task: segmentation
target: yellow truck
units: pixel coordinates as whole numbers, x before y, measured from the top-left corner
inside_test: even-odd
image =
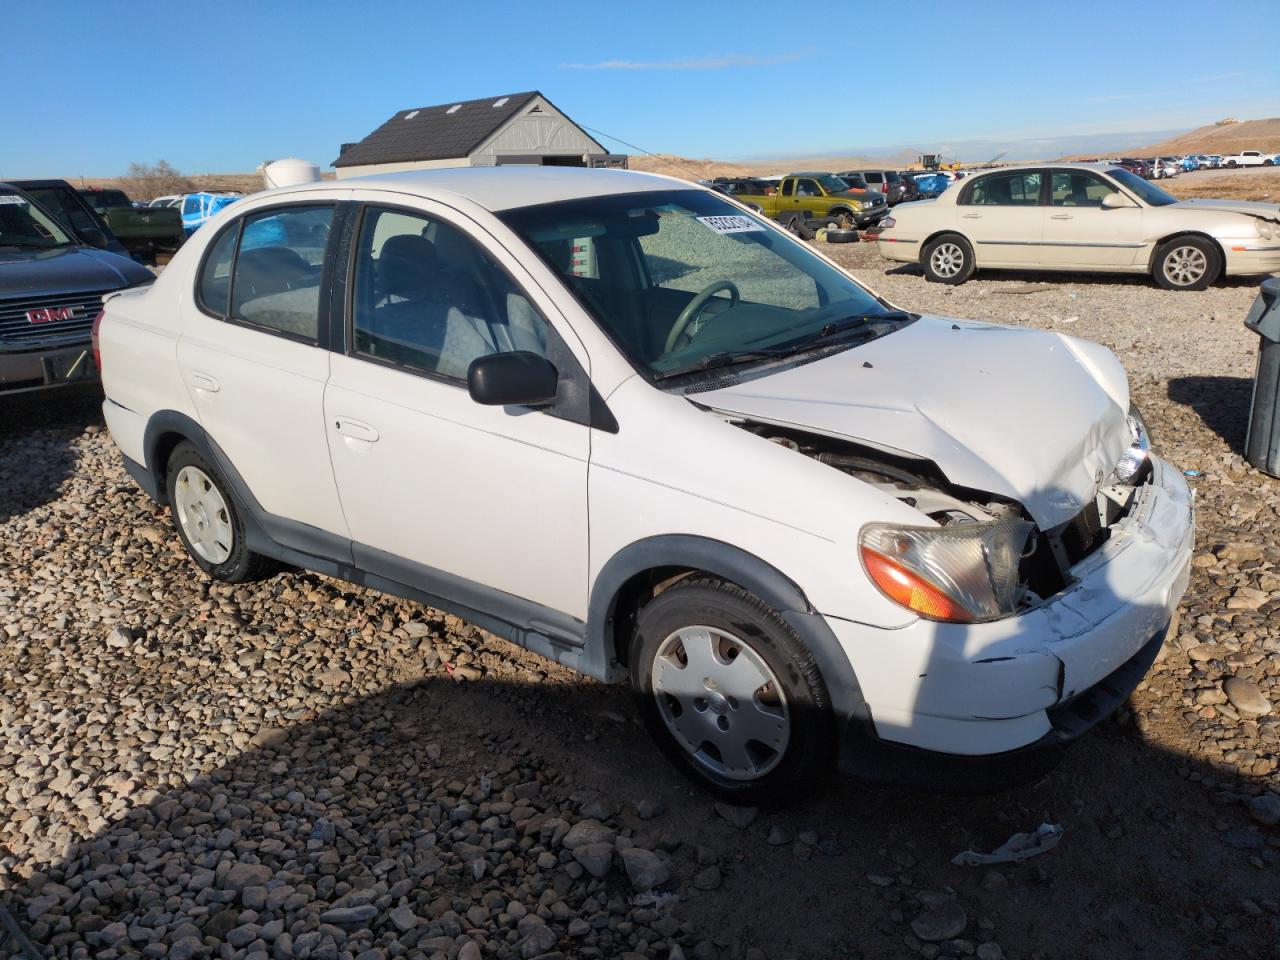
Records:
[[[819,226],[824,225],[863,229],[875,225],[888,214],[889,208],[885,195],[876,191],[860,191],[852,189],[843,179],[829,172],[800,172],[784,175],[773,193],[734,194],[736,200],[786,224],[796,215]]]

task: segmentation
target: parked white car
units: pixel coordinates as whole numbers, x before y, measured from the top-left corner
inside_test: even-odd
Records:
[[[1221,165],[1229,168],[1249,166],[1270,166],[1274,164],[1273,156],[1256,150],[1245,150],[1237,154],[1223,157]]]
[[[138,485],[171,510],[180,540],[206,575],[234,583],[270,573],[276,560],[431,604],[598,679],[630,683],[647,724],[674,763],[718,794],[740,802],[796,796],[836,759],[845,771],[960,788],[1039,768],[1126,697],[1155,658],[1188,579],[1193,505],[1181,473],[1151,453],[1119,361],[1104,347],[1057,333],[917,315],[895,309],[811,248],[720,194],[661,176],[598,170],[495,168],[393,174],[258,193],[223,211],[181,249],[150,290],[110,298],[96,330],[110,431]]]
[[[877,236],[879,253],[888,260],[919,263],[930,281],[954,284],[966,282],[978,268],[1150,274],[1161,287],[1174,290],[1202,290],[1222,275],[1262,275],[1280,271],[1280,204],[1259,202],[1197,199],[1179,201],[1159,187],[1120,168],[1102,164],[1057,164],[1008,167],[977,176],[931,200],[900,204],[884,222]]]

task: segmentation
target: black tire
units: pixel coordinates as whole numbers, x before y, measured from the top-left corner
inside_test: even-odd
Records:
[[[860,235],[856,229],[833,228],[827,228],[825,235],[825,240],[829,243],[855,243],[860,241]]]
[[[1226,165],[1229,168],[1235,168],[1237,165],[1234,160],[1229,160]]]
[[[833,768],[835,722],[829,695],[817,664],[798,636],[777,613],[740,587],[711,578],[698,577],[679,582],[648,603],[641,611],[630,653],[630,678],[637,705],[649,731],[665,754],[683,773],[716,796],[732,803],[774,805],[793,801],[827,778]],[[737,777],[712,768],[725,765],[732,754],[720,755],[713,738],[731,735],[733,717],[745,724],[760,717],[742,712],[747,698],[735,699],[726,681],[720,694],[714,682],[707,689],[720,703],[703,701],[697,730],[707,735],[696,750],[685,747],[663,716],[682,701],[669,695],[660,706],[654,691],[654,669],[684,671],[672,657],[657,658],[681,629],[705,626],[731,636],[747,649],[745,664],[762,661],[777,682],[781,702],[770,708],[786,713],[777,729],[786,729],[781,749],[771,749],[754,740],[744,745],[760,772],[755,774],[745,767]],[[730,665],[745,653],[726,639],[722,648],[733,655],[717,659],[717,664]],[[762,689],[773,702],[773,694],[766,684],[748,693],[757,710],[757,695]]]
[[[166,469],[166,485],[174,526],[191,559],[210,577],[223,582],[240,583],[261,579],[273,573],[279,567],[275,561],[251,551],[247,548],[241,508],[219,470],[190,441],[183,441],[171,452]],[[231,531],[231,541],[226,558],[216,563],[202,555],[192,542],[179,518],[179,501],[176,495],[179,475],[185,467],[192,467],[204,474],[209,484],[221,498],[225,506],[225,521]]]
[[[1275,162],[1271,159],[1264,159],[1262,166],[1273,166]]]
[[[813,240],[815,236],[815,232],[806,224],[803,216],[799,214],[791,214],[786,223],[786,227],[789,232],[803,240],[808,241]]]
[[[954,285],[962,284],[972,277],[975,271],[974,253],[971,245],[963,236],[953,233],[946,233],[932,239],[924,246],[919,260],[928,281]],[[944,263],[955,264],[954,272],[949,272]]]
[[[1206,289],[1217,279],[1222,267],[1222,257],[1216,245],[1205,238],[1193,236],[1182,236],[1170,239],[1158,248],[1153,259],[1152,271],[1155,282],[1163,289],[1181,291],[1198,291]],[[1194,272],[1190,266],[1200,262],[1193,251],[1198,251],[1203,260],[1203,269],[1198,278],[1181,280],[1178,278],[1190,278]]]

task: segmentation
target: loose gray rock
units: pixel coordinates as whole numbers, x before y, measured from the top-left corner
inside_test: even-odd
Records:
[[[1257,716],[1262,716],[1270,713],[1272,707],[1270,702],[1256,683],[1240,677],[1233,676],[1225,681],[1223,685],[1223,691],[1234,707],[1242,713]]]
[[[965,912],[955,900],[941,899],[925,907],[911,923],[912,930],[919,939],[928,943],[936,943],[954,939],[962,933],[967,925],[967,917]]]
[[[597,842],[580,846],[573,850],[574,859],[589,873],[595,877],[603,877],[609,872],[612,862],[614,847],[611,843]]]
[[[1265,793],[1250,799],[1247,806],[1248,812],[1255,821],[1266,826],[1275,826],[1280,823],[1280,797],[1272,793]]]
[[[320,914],[321,922],[343,926],[366,923],[378,915],[378,908],[371,904],[364,904],[356,906],[331,908]]]
[[[633,846],[620,852],[625,869],[634,889],[638,892],[645,892],[666,882],[670,877],[670,870],[666,863],[653,852]]]

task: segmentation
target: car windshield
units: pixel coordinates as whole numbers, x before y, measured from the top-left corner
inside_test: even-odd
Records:
[[[49,248],[71,245],[72,240],[56,220],[34,204],[24,195],[11,191],[0,191],[0,247]]]
[[[94,190],[87,191],[82,194],[96,210],[101,211],[113,208],[128,207],[133,206],[128,198],[121,190]]]
[[[1151,206],[1161,206],[1176,203],[1176,198],[1157,186],[1127,170],[1117,168],[1108,170],[1108,175],[1135,194],[1144,202]]]
[[[770,361],[812,349],[841,349],[891,331],[912,318],[892,309],[796,241],[712,192],[677,190],[607,196],[514,209],[499,215],[557,274],[635,367],[653,381],[700,375],[714,367]]]
[[[815,178],[827,193],[839,193],[848,191],[851,187],[846,181],[836,175],[826,174]]]

